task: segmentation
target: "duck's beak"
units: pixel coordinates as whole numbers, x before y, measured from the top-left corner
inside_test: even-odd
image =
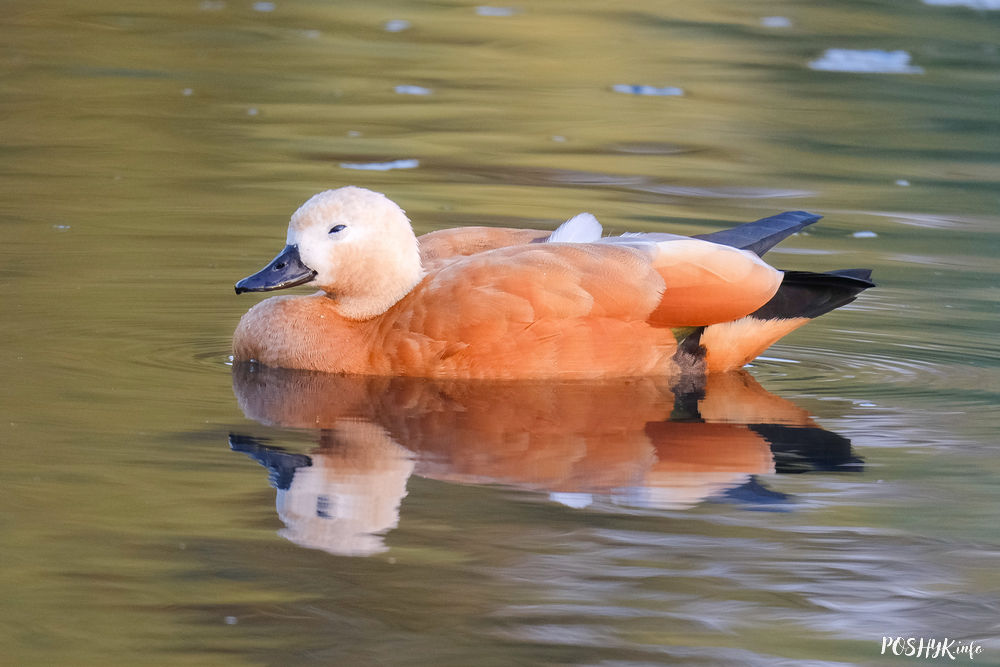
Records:
[[[316,271],[303,264],[296,245],[288,245],[265,267],[256,273],[241,280],[235,284],[235,293],[269,291],[287,288],[303,284],[310,281],[317,275]]]

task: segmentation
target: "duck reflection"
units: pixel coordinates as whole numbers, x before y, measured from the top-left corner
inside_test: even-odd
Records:
[[[858,469],[849,441],[816,425],[805,410],[765,390],[746,372],[713,375],[677,386],[655,377],[590,383],[444,381],[422,379],[343,376],[240,365],[233,368],[234,389],[243,413],[262,424],[313,429],[318,433],[318,445],[308,456],[289,452],[247,435],[230,435],[231,449],[250,455],[269,470],[271,483],[277,490],[277,511],[285,527],[281,535],[298,544],[342,555],[369,555],[385,550],[383,534],[397,526],[408,479],[412,474],[462,484],[502,484],[547,492],[553,500],[578,508],[599,501],[632,507],[686,509],[707,498],[725,497],[737,501],[780,502],[785,496],[762,487],[754,475],[820,469]]]

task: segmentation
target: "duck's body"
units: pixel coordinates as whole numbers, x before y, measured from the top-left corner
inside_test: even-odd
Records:
[[[324,290],[314,295],[273,297],[260,302],[243,317],[234,335],[233,358],[272,366],[354,374],[466,378],[599,378],[729,370],[744,365],[783,335],[818,314],[814,298],[797,313],[781,299],[784,274],[763,262],[754,252],[709,240],[663,235],[640,235],[602,239],[590,228],[578,234],[583,242],[573,241],[576,224],[568,227],[570,242],[551,242],[547,233],[528,230],[469,228],[434,232],[416,240],[403,212],[385,197],[356,187],[318,194],[293,215],[286,249],[270,266],[238,284],[237,291],[259,291],[308,282]],[[850,300],[869,284],[862,274],[797,274],[826,277],[804,283],[823,283],[825,312]],[[775,233],[762,227],[749,236],[766,245]],[[833,283],[838,302],[831,303],[829,283]]]

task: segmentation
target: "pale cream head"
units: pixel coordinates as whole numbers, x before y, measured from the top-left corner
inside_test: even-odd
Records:
[[[338,310],[344,317],[357,320],[369,319],[382,314],[407,294],[422,277],[418,244],[409,221],[402,209],[382,194],[358,187],[351,186],[319,193],[308,200],[291,216],[286,243],[297,246],[302,263],[316,272],[316,276],[309,284],[320,288],[336,301]]]

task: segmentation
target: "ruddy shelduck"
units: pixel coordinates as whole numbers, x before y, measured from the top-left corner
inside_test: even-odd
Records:
[[[572,218],[553,232],[500,228],[468,227],[437,231],[416,238],[405,212],[384,195],[353,186],[315,194],[291,216],[284,250],[262,270],[236,283],[236,292],[269,291],[305,284],[321,290],[309,296],[277,296],[259,302],[242,317],[233,337],[233,358],[270,366],[349,374],[451,378],[534,379],[594,379],[727,371],[745,365],[781,337],[813,318],[852,300],[871,284],[870,271],[859,269],[822,273],[778,271],[759,258],[771,246],[820,218],[804,212],[789,212],[697,238],[655,233],[603,237],[599,223],[587,213]]]

